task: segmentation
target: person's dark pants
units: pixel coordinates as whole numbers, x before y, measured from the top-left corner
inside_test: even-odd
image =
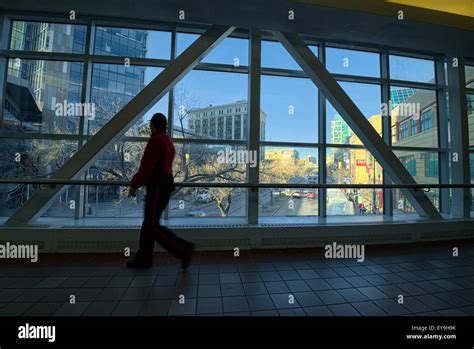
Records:
[[[147,186],[147,190],[145,200],[145,211],[144,220],[141,228],[139,244],[139,250],[136,257],[138,261],[146,263],[151,263],[153,258],[153,252],[155,241],[159,244],[176,258],[184,258],[190,251],[191,243],[177,236],[164,226],[160,225],[160,218],[163,211],[166,207],[174,190],[174,186],[172,176],[161,181],[156,185]]]

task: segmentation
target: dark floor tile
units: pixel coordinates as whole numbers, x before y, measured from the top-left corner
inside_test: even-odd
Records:
[[[280,276],[283,280],[287,281],[294,280],[300,280],[301,278],[300,274],[297,271],[293,270],[286,270],[284,271],[279,271]]]
[[[368,299],[373,300],[383,299],[388,297],[378,289],[375,287],[362,287],[357,289],[368,298]]]
[[[173,300],[170,307],[168,315],[170,316],[191,315],[195,315],[196,313],[196,299],[186,299],[184,303],[180,303],[179,300]]]
[[[87,281],[83,286],[83,288],[102,288],[106,286],[110,281],[111,279],[111,277],[92,277],[87,280]]]
[[[351,288],[352,286],[342,278],[329,278],[325,280],[327,281],[327,282],[332,288],[337,289],[344,289]]]
[[[302,279],[311,279],[320,278],[320,275],[315,271],[311,269],[307,269],[303,270],[297,270]]]
[[[390,284],[391,283],[382,277],[383,276],[377,275],[367,275],[362,277],[367,280],[370,284],[374,286],[378,286]]]
[[[336,316],[361,316],[361,314],[353,307],[349,304],[338,304],[336,305],[329,305],[328,307],[332,313]]]
[[[141,300],[123,300],[119,302],[118,303],[114,309],[111,314],[113,316],[137,316],[142,307],[145,301]]]
[[[318,269],[314,270],[323,278],[339,277],[337,276],[339,276],[335,271],[329,268],[324,268],[322,269]]]
[[[414,296],[424,294],[426,294],[426,291],[417,286],[410,283],[400,283],[396,286],[402,290],[402,294]]]
[[[265,282],[265,285],[268,291],[268,293],[272,294],[281,293],[290,293],[290,291],[284,281],[276,281],[272,282]]]
[[[148,300],[143,303],[142,307],[139,312],[140,317],[141,316],[166,316],[168,315],[172,300]]]
[[[218,275],[220,275],[220,283],[223,284],[239,283],[241,282],[239,273],[223,273]]]
[[[266,295],[250,295],[252,296],[247,296],[247,300],[249,305],[250,310],[255,311],[266,310],[270,310],[275,309],[275,307],[272,300],[270,296]]]
[[[300,307],[300,306],[294,296],[289,294],[283,293],[285,294],[271,294],[270,296],[272,299],[274,304],[277,309],[296,308]]]
[[[178,297],[177,290],[175,286],[159,286],[155,287],[152,287],[148,295],[148,299],[152,300],[169,299],[178,299]],[[196,298],[194,297],[189,297],[192,298]]]
[[[348,302],[357,302],[364,301],[368,300],[368,298],[357,290],[357,289],[350,288],[348,289],[343,289],[336,291]]]
[[[129,287],[149,287],[154,285],[154,283],[156,276],[152,275],[147,275],[145,276],[136,276],[133,280]]]
[[[92,302],[90,303],[88,308],[82,313],[82,316],[110,316],[115,307],[118,302],[116,301],[102,301],[98,302]]]
[[[270,317],[274,317],[279,316],[279,314],[277,310],[265,310],[263,311],[258,311],[252,312],[252,316]]]
[[[398,287],[398,283],[395,287],[395,285],[389,285],[377,286],[378,291],[379,290],[389,298],[396,298],[400,295],[404,295],[405,296],[410,295]]]
[[[262,280],[262,281],[267,282],[276,281],[280,281],[282,280],[278,272],[274,271],[262,271],[264,272],[260,272],[260,276]]]
[[[268,292],[264,284],[262,283],[243,283],[242,286],[243,284],[244,291],[247,296],[252,295],[263,295],[268,294]]]
[[[385,312],[391,316],[403,315],[412,313],[411,312],[411,311],[407,309],[401,304],[399,304],[397,300],[393,299],[383,299],[379,300],[376,300],[373,302]]]
[[[423,295],[419,296],[416,296],[415,298],[425,304],[429,306],[432,310],[436,310],[447,309],[452,308],[452,307],[449,303],[434,295]]]
[[[310,307],[322,305],[324,304],[314,292],[299,292],[293,294],[299,305],[304,308],[306,307]]]
[[[53,289],[25,289],[20,295],[13,300],[13,302],[21,302],[25,303],[34,302],[39,302],[49,294],[52,290]]]
[[[414,297],[404,297],[403,301],[403,305],[409,312],[413,313],[417,313],[428,312],[432,310],[429,306],[421,302]]]
[[[21,316],[33,306],[36,305],[33,303],[9,303],[0,308],[0,316]]]
[[[323,301],[323,303],[327,305],[330,304],[346,303],[346,300],[335,290],[326,290],[324,291],[319,291],[315,292],[318,297]]]
[[[309,307],[305,307],[304,310],[308,317],[309,316],[334,316],[334,314],[330,311],[328,307],[323,305],[324,306]]]
[[[311,289],[308,285],[304,280],[293,280],[291,281],[286,281],[286,284],[291,292],[302,292],[311,291]]]
[[[131,276],[116,276],[112,278],[106,286],[107,287],[129,287],[132,281],[133,281],[133,277]]]
[[[176,285],[177,279],[177,274],[173,274],[171,275],[158,275],[155,280],[153,285],[156,286],[172,286]]]
[[[371,284],[366,280],[360,276],[355,276],[353,277],[346,277],[345,280],[354,287],[362,287],[371,286]]]
[[[218,297],[219,298],[201,298],[197,299],[197,313],[198,315],[202,314],[221,313],[223,312],[222,302],[222,298]]]
[[[241,273],[240,276],[242,283],[248,283],[261,282],[262,280],[259,273],[257,272],[244,272],[246,273]]]
[[[220,283],[220,279],[219,274],[212,274],[208,273],[210,274],[200,274],[199,279],[199,283],[200,285],[204,285],[211,284],[211,285]]]
[[[79,288],[81,287],[88,281],[89,277],[90,276],[85,276],[81,277],[69,277],[57,287],[64,288]]]
[[[95,301],[117,301],[121,299],[127,289],[125,288],[103,288],[96,298],[95,297]]]
[[[280,316],[285,317],[291,317],[289,316],[298,317],[305,317],[306,315],[306,314],[303,309],[299,308],[292,308],[290,309],[279,309],[278,312]]]
[[[74,304],[66,303],[65,303],[52,315],[55,316],[81,316],[81,315],[87,308],[90,304],[90,302],[78,302]]]
[[[310,288],[314,291],[329,290],[333,288],[323,279],[308,279],[310,280],[306,280],[306,282]]]
[[[385,316],[388,314],[385,312],[374,303],[370,301],[365,301],[367,302],[361,302],[351,303],[351,304],[358,312],[364,316]]]
[[[45,278],[34,286],[34,288],[55,288],[60,286],[67,278],[65,277],[47,277]]]
[[[35,304],[22,315],[24,316],[51,316],[64,304],[61,302],[55,302],[51,303],[39,303]]]
[[[151,290],[151,287],[136,287],[134,288],[128,288],[123,295],[122,298],[123,301],[133,301],[144,300],[148,299],[148,296]]]
[[[198,298],[206,298],[221,297],[221,286],[219,285],[199,285],[198,290]]]
[[[42,298],[41,299],[40,301],[49,303],[52,302],[59,302],[63,303],[65,302],[69,302],[71,294],[72,295],[76,296],[76,301],[80,301],[77,298],[77,292],[80,290],[76,289],[57,288],[55,289],[48,289],[48,294]]]
[[[415,282],[412,284],[424,290],[428,293],[432,293],[441,292],[445,291],[445,289],[435,284],[431,281],[418,281],[420,282]]]
[[[438,312],[444,316],[471,316],[461,310],[456,308],[451,308],[453,309],[449,309],[441,310]]]
[[[250,309],[247,300],[248,299],[244,296],[239,296],[235,297],[224,297],[222,298],[223,308],[224,313],[235,312],[242,312],[249,311]]]
[[[238,296],[244,296],[245,292],[243,287],[241,283],[237,283],[233,284],[222,284],[221,287],[221,293],[223,297]]]
[[[10,285],[9,284],[8,288],[14,288],[18,289],[27,288],[31,288],[43,280],[43,278],[41,277],[16,277],[18,278],[13,278],[14,282]]]

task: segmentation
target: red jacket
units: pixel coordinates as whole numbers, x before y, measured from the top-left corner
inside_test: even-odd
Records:
[[[175,154],[175,149],[171,139],[165,131],[159,130],[153,132],[146,146],[143,154],[138,172],[133,177],[131,181],[131,187],[136,189],[142,186],[151,184],[159,181],[159,177],[163,175],[172,175],[172,165]]]

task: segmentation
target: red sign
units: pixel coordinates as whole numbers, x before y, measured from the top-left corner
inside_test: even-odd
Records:
[[[364,159],[356,159],[356,166],[366,166],[366,160]]]

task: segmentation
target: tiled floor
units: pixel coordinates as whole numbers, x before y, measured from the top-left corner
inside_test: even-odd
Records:
[[[7,316],[58,316],[183,315],[290,316],[376,316],[421,315],[474,316],[474,245],[472,241],[377,247],[367,246],[365,263],[347,259],[324,259],[324,249],[300,249],[241,251],[241,257],[233,257],[233,251],[197,252],[192,265],[187,273],[180,272],[178,261],[163,253],[155,255],[155,265],[152,269],[139,271],[129,270],[124,267],[125,257],[115,254],[41,254],[38,263],[11,261],[0,261],[0,316]],[[452,247],[459,247],[459,256],[452,257]],[[75,296],[75,304],[70,304],[71,296]],[[403,295],[403,304],[398,302]]]

